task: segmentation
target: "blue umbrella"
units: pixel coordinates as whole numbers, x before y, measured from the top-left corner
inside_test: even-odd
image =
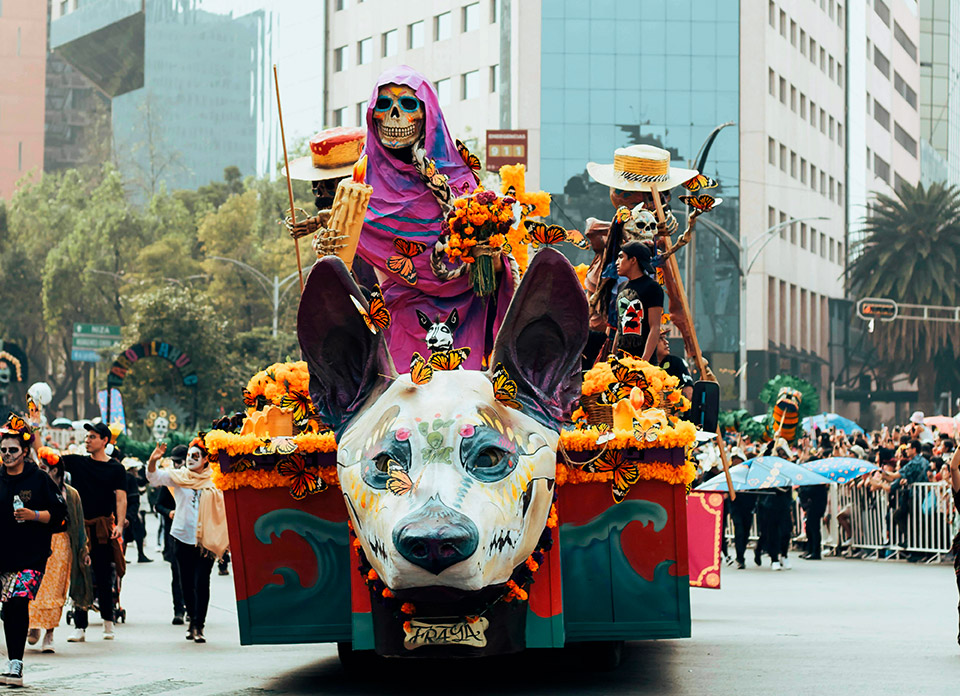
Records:
[[[809,470],[827,477],[838,483],[846,483],[858,477],[879,469],[875,465],[867,461],[851,457],[831,457],[803,463],[799,465]]]
[[[773,456],[763,456],[748,461],[730,468],[730,472],[735,491],[758,490],[773,488],[814,485],[831,483],[830,479],[782,458]],[[726,491],[727,487],[724,475],[720,474],[698,486],[695,490],[709,490]]]
[[[805,432],[811,432],[815,429],[828,430],[833,427],[849,435],[855,433],[864,433],[863,428],[851,420],[843,417],[835,413],[824,413],[814,416],[807,417],[802,420],[802,426]]]

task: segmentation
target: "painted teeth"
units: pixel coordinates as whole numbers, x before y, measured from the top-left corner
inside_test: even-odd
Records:
[[[387,137],[394,138],[406,137],[415,134],[416,126],[409,126],[407,127],[381,127],[382,134]]]

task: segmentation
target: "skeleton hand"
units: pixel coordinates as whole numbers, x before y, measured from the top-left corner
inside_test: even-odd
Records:
[[[290,235],[294,239],[298,239],[314,233],[319,229],[327,225],[331,214],[330,210],[325,210],[312,217],[307,217],[294,223],[290,217],[285,218],[284,223]]]

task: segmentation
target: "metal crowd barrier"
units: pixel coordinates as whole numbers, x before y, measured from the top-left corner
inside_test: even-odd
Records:
[[[926,562],[939,562],[950,552],[953,538],[960,528],[960,517],[954,507],[950,485],[946,482],[912,484],[909,488],[908,512],[905,520],[898,522],[895,513],[902,499],[898,496],[891,506],[889,492],[881,490],[872,491],[852,484],[831,484],[826,511],[821,524],[822,545],[825,551],[847,548],[859,551],[861,556],[883,559],[898,558],[905,554],[922,554]],[[792,539],[795,545],[802,547],[806,540],[804,511],[795,497],[794,502]],[[751,549],[758,538],[756,513],[749,534]],[[728,516],[725,531],[729,546],[733,544],[733,521]],[[850,530],[849,537],[840,523],[841,516],[849,521]]]

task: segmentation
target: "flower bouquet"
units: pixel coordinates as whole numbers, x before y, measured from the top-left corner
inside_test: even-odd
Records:
[[[502,253],[510,252],[506,242],[506,235],[514,220],[513,207],[515,199],[509,196],[498,196],[495,192],[484,189],[481,184],[470,195],[454,199],[454,207],[445,222],[450,231],[447,246],[447,256],[452,261],[460,260],[468,265],[469,276],[474,292],[479,296],[488,296],[496,291],[494,259]]]

